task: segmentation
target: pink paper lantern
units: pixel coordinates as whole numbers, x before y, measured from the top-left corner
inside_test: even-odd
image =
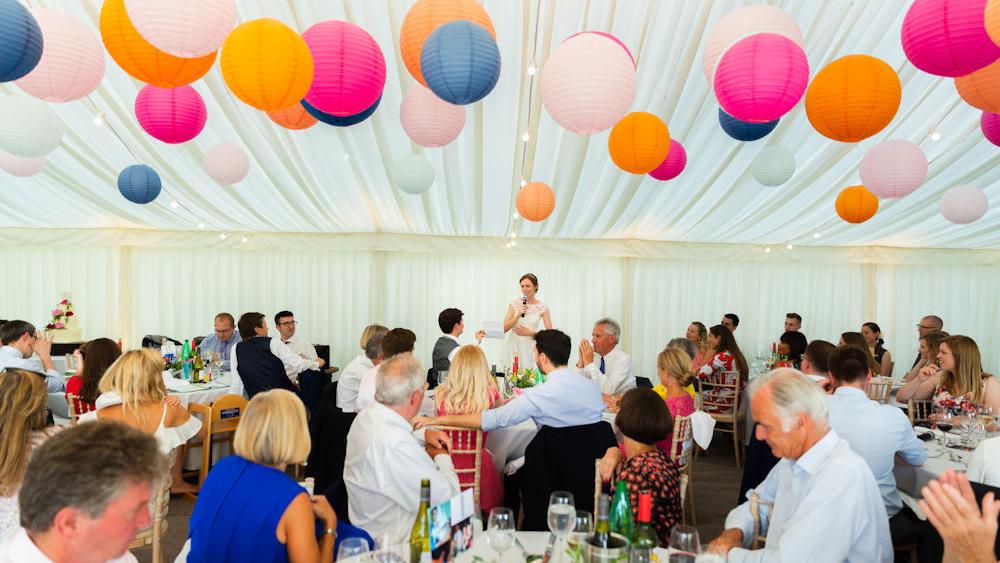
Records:
[[[400,120],[404,130],[410,139],[418,145],[429,148],[445,146],[454,140],[461,132],[464,126],[466,116],[464,107],[447,103],[436,96],[428,89],[418,83],[410,87],[406,92],[400,107]]]
[[[859,172],[863,186],[881,199],[899,198],[910,194],[922,184],[928,172],[928,160],[918,145],[906,140],[897,139],[882,142],[872,147],[862,159]]]
[[[796,21],[790,14],[770,5],[761,4],[747,6],[726,14],[715,25],[709,35],[702,53],[702,63],[703,71],[710,84],[712,84],[716,65],[724,53],[737,42],[749,36],[760,33],[772,33],[786,37],[801,47],[803,40],[801,31]]]
[[[47,160],[47,156],[31,157],[20,157],[0,149],[0,169],[16,177],[27,177],[32,176],[38,173],[45,167]]]
[[[249,160],[245,151],[237,145],[231,142],[216,145],[210,148],[203,157],[203,165],[208,175],[221,184],[226,185],[237,183],[245,179],[249,172]]]
[[[981,116],[981,130],[988,141],[995,145],[1000,146],[1000,114],[997,114],[984,111]]]
[[[125,9],[129,20],[143,38],[159,50],[180,58],[199,58],[218,51],[227,36],[234,28],[236,16],[236,0],[124,0]]]
[[[636,69],[628,53],[615,41],[596,33],[584,33],[566,40],[551,53],[541,72],[540,87],[542,102],[550,116],[562,127],[579,134],[587,135],[608,129],[622,119],[628,111],[635,97],[636,79]]]
[[[621,46],[629,56],[634,66],[636,65],[634,57],[625,43],[612,34],[600,31],[586,31],[582,32],[579,32],[572,35],[565,40],[567,40],[582,34],[590,33],[611,39]]]
[[[671,138],[669,151],[663,162],[655,169],[648,174],[658,180],[665,181],[670,180],[676,177],[684,170],[687,160],[686,152],[681,143]]]
[[[302,35],[312,54],[315,66],[314,79],[305,99],[309,104],[325,113],[340,117],[358,114],[372,106],[382,93],[386,78],[386,68],[384,56],[375,40],[362,28],[349,22],[338,20],[330,20],[315,24]]]
[[[781,117],[795,106],[805,92],[809,75],[809,64],[804,52],[794,41],[776,34],[762,33],[745,38],[726,51],[719,61],[714,78],[714,88],[717,99],[725,112],[738,120],[755,123],[770,121]]]
[[[147,85],[142,88],[135,101],[135,114],[141,127],[150,135],[159,140],[171,144],[182,143],[191,140],[201,132],[207,120],[207,111],[203,99],[195,89],[189,86],[167,89]]]
[[[988,197],[984,191],[973,186],[961,185],[949,189],[943,195],[940,201],[940,209],[943,216],[949,221],[956,224],[968,224],[976,221],[984,216],[988,208]]]
[[[34,70],[14,82],[28,94],[49,102],[67,102],[83,98],[95,90],[103,78],[105,68],[103,44],[92,29],[69,13],[57,11],[39,9],[32,12],[42,31],[44,43],[41,59]]]
[[[987,0],[915,0],[905,15],[901,31],[903,51],[913,65],[928,73],[940,76],[957,77],[971,73],[992,63],[1000,56],[1000,47],[992,41],[984,26],[984,13]]]

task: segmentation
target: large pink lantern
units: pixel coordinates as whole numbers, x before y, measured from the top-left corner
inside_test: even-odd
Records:
[[[129,20],[143,38],[159,50],[179,58],[199,58],[218,51],[227,36],[234,26],[236,17],[236,0],[123,0]]]
[[[748,37],[738,42],[723,54],[716,68],[714,79],[715,94],[724,111],[738,120],[755,123],[770,121],[781,117],[795,106],[805,91],[808,82],[809,64],[804,52],[794,41],[777,34],[763,33]]]
[[[195,89],[189,86],[167,89],[146,85],[140,92],[135,101],[135,114],[141,127],[150,135],[166,143],[175,144],[191,140],[201,132],[207,120],[207,111],[203,99]]]
[[[328,20],[312,25],[303,35],[314,60],[315,70],[312,86],[304,98],[309,104],[325,113],[339,117],[357,114],[372,106],[382,93],[386,78],[386,68],[384,56],[375,40],[362,28],[349,22],[338,20]]]
[[[670,180],[676,177],[684,170],[687,160],[686,152],[681,143],[671,138],[669,151],[663,162],[655,169],[647,174],[658,180],[665,181]]]
[[[31,157],[20,157],[0,149],[0,169],[16,177],[27,177],[32,176],[40,172],[45,166],[47,162],[47,156]]]
[[[874,146],[866,153],[861,162],[859,171],[862,184],[881,199],[899,198],[911,193],[925,181],[928,170],[928,160],[918,145],[906,140],[897,139],[882,142]]]
[[[615,36],[609,33],[600,31],[585,31],[576,33],[568,37],[565,41],[582,34],[590,33],[611,39],[621,46],[629,56],[635,67],[635,60],[631,51],[624,42]]]
[[[905,15],[902,27],[902,44],[905,55],[914,66],[928,73],[941,76],[954,77],[966,75],[986,66],[1000,57],[1000,47],[992,41],[984,26],[984,12],[988,0],[915,0]]]
[[[410,87],[406,92],[400,107],[400,119],[404,130],[411,140],[418,145],[429,148],[447,145],[460,134],[464,126],[466,116],[464,107],[451,104],[440,99],[429,90],[418,83]]]
[[[772,33],[786,37],[798,45],[803,46],[802,33],[796,21],[790,14],[770,5],[760,4],[746,6],[725,15],[717,22],[707,38],[702,55],[702,65],[704,73],[710,84],[712,84],[716,65],[724,53],[737,42],[751,35],[762,33]]]
[[[249,174],[249,160],[245,151],[236,144],[230,142],[215,145],[206,152],[203,158],[203,165],[208,175],[221,184],[230,185],[242,181]]]
[[[95,90],[103,78],[105,69],[103,45],[96,34],[79,20],[66,12],[39,9],[32,12],[42,31],[44,43],[41,59],[32,71],[14,82],[24,91],[43,100],[53,102],[67,102],[83,98]]]
[[[984,191],[973,186],[961,185],[949,189],[943,195],[940,201],[940,209],[942,214],[948,221],[958,224],[967,224],[981,219],[988,209],[988,197]]]
[[[995,145],[1000,146],[1000,114],[997,114],[984,111],[981,116],[981,130],[988,141]]]
[[[566,40],[553,51],[542,69],[540,80],[541,99],[550,116],[562,127],[579,134],[587,135],[608,129],[622,119],[628,111],[635,97],[636,79],[636,69],[629,54],[616,41],[595,33],[583,33]]]

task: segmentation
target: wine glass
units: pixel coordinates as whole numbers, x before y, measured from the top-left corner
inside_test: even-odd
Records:
[[[491,510],[489,515],[486,536],[486,540],[492,549],[498,553],[498,560],[502,558],[504,553],[513,545],[515,537],[515,525],[513,512],[510,508],[498,507]]]
[[[585,547],[589,538],[594,532],[594,522],[591,513],[583,510],[577,510],[573,529],[568,538],[568,551],[574,561],[584,559]],[[573,557],[574,553],[578,557]]]
[[[368,543],[364,538],[356,537],[346,538],[341,541],[338,547],[336,560],[340,560],[369,552],[369,547]]]
[[[550,496],[550,501],[548,511],[548,525],[550,530],[555,536],[559,542],[564,541],[568,535],[575,527],[576,513],[573,494],[565,491],[555,491]]]
[[[670,563],[694,563],[700,551],[700,541],[697,529],[691,526],[681,525],[675,525],[671,532],[669,543],[669,547],[678,552],[670,555],[669,559]]]
[[[652,550],[648,547],[642,547],[634,546],[630,548],[629,555],[629,563],[651,563],[652,559]]]

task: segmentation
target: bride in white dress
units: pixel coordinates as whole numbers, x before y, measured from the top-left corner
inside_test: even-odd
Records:
[[[534,336],[538,330],[539,322],[543,322],[545,329],[551,329],[552,325],[548,307],[535,298],[538,288],[538,280],[534,274],[528,273],[520,278],[520,287],[523,295],[522,299],[514,299],[508,305],[507,312],[504,319],[504,331],[508,333],[507,340],[508,354],[507,365],[512,366],[516,355],[520,371],[535,366],[534,355]]]

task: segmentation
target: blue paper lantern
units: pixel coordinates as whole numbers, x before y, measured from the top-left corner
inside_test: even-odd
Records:
[[[139,204],[147,204],[155,200],[160,193],[162,185],[161,180],[157,173],[147,165],[130,165],[119,174],[118,183],[119,192],[129,201]]]
[[[500,54],[496,43],[486,29],[467,20],[455,20],[439,27],[428,37],[421,51],[421,70],[428,87],[442,100],[457,105],[474,103],[489,94],[497,83],[500,72]]]
[[[370,107],[359,113],[346,116],[335,116],[321,111],[304,100],[300,101],[302,105],[308,113],[318,120],[329,125],[341,127],[348,127],[363,122],[375,112],[382,98],[381,94]]]
[[[757,123],[753,123],[741,121],[729,115],[720,107],[718,111],[719,117],[719,121],[722,128],[729,136],[739,141],[753,141],[758,140],[764,137],[774,130],[778,123],[779,119],[767,122]]]
[[[40,27],[34,17],[16,0],[0,0],[0,83],[18,79],[30,73],[39,62],[43,49],[43,37]]]

